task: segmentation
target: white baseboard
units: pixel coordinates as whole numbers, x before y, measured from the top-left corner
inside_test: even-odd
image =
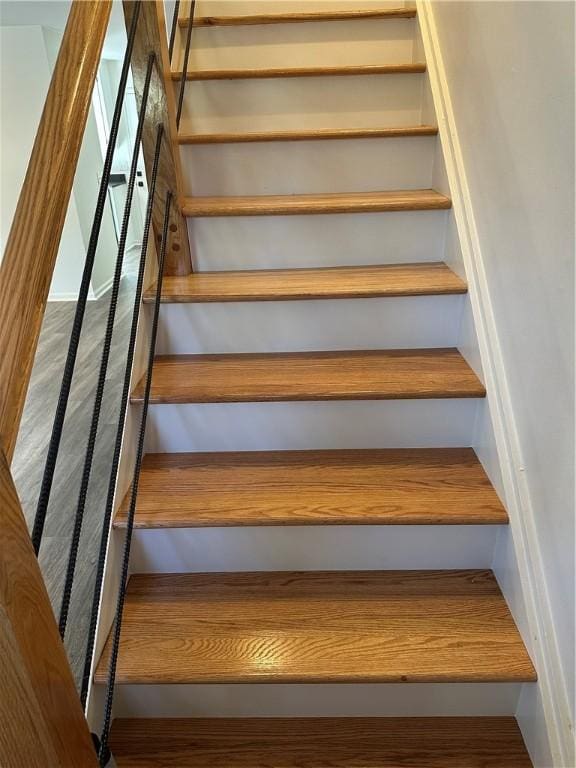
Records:
[[[49,293],[48,300],[50,302],[78,302],[78,291],[72,291],[70,292],[53,292]],[[113,281],[113,277],[110,277],[106,282],[99,287],[96,291],[91,287],[88,296],[88,301],[95,301],[101,298],[110,288]]]
[[[93,290],[93,299],[96,300],[100,299],[111,287],[113,282],[113,275],[111,275],[106,281],[95,290]]]
[[[533,658],[538,674],[538,687],[545,723],[537,723],[538,711],[527,712],[523,709],[517,711],[518,719],[537,768],[552,768],[543,764],[540,756],[551,752],[554,768],[572,768],[576,765],[568,691],[562,669],[538,538],[534,521],[534,512],[522,459],[522,454],[485,271],[481,245],[478,234],[453,111],[431,3],[427,0],[417,0],[418,15],[458,230],[478,340],[505,491],[505,499],[509,513],[513,544],[521,591],[506,590],[506,584],[502,585],[511,610],[520,626],[527,628],[524,638]],[[549,745],[535,743],[534,733],[537,729],[541,733],[540,740],[547,737]]]
[[[48,302],[77,302],[78,298],[78,291],[71,292],[58,292],[50,293],[48,297]],[[91,290],[88,296],[88,300],[91,301],[97,298]]]

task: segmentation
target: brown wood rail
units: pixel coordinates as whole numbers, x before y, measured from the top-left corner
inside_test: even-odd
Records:
[[[0,444],[10,462],[13,453],[56,258],[91,100],[92,92],[111,7],[111,0],[75,0],[72,5],[26,174],[0,268]]]
[[[142,140],[142,145],[147,174],[150,180],[155,148],[157,127],[161,122],[164,126],[164,136],[160,158],[152,222],[155,238],[160,238],[162,230],[166,193],[169,189],[174,195],[170,219],[168,244],[166,254],[165,275],[184,275],[192,273],[191,258],[186,219],[181,213],[184,198],[178,137],[177,133],[174,88],[171,78],[163,0],[142,3],[132,58],[132,71],[137,101],[140,106],[149,53],[154,52],[156,59],[156,65],[151,82]],[[127,29],[130,24],[136,3],[132,0],[124,0],[123,5]]]
[[[0,765],[6,768],[71,768],[96,768],[97,762],[92,741],[9,469],[19,425],[68,204],[111,7],[111,0],[74,0],[64,34],[0,270],[0,723]]]
[[[96,756],[69,665],[30,538],[5,454],[0,448],[0,596],[0,738],[0,764],[5,768],[96,768]]]

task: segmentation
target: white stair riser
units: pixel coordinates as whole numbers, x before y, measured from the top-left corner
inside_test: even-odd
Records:
[[[393,570],[490,568],[499,526],[409,526],[282,526],[136,530],[132,540],[131,569],[132,573],[143,573],[323,570]]]
[[[240,195],[298,194],[331,192],[338,190],[349,192],[430,188],[432,184],[434,150],[437,136],[347,140],[246,143],[198,146],[188,145],[183,147],[181,153],[186,194],[201,196]]]
[[[150,405],[146,438],[146,452],[327,449],[334,448],[380,448],[459,447],[471,445],[478,403],[474,398],[448,400],[360,401],[342,402],[258,403]]]
[[[435,297],[383,298],[346,300],[251,302],[247,303],[165,304],[161,307],[159,331],[156,350],[159,354],[264,352],[447,347],[456,345],[462,296],[439,296]],[[152,305],[147,305],[147,311],[152,312]]]
[[[200,28],[195,28],[189,59],[189,70],[201,69],[274,68],[316,66],[346,66],[376,64],[400,64],[413,63],[415,20],[368,19],[317,23]],[[172,65],[180,70],[183,65],[184,51],[182,46]]]
[[[190,81],[186,86],[180,131],[185,132],[284,130],[297,129],[359,128],[391,126],[419,125],[421,120],[421,101],[423,78],[422,74],[394,74],[390,75],[335,76],[234,80]]]
[[[118,685],[115,696],[115,717],[242,717],[389,716],[502,716],[515,714],[521,685],[508,683],[407,683],[403,684],[300,684],[170,685]]]
[[[363,214],[288,216],[256,216],[188,219],[191,244],[195,252],[196,268],[201,271],[217,270],[347,266],[436,261],[443,261],[446,211],[409,211]]]

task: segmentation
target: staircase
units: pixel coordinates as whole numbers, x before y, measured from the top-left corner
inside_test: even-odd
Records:
[[[310,2],[198,4],[179,141],[194,274],[165,278],[148,422],[147,445],[136,510],[131,578],[128,585],[116,679],[119,689],[110,745],[119,768],[172,766],[398,768],[528,768],[531,764],[514,717],[520,686],[536,681],[535,670],[490,567],[499,527],[507,525],[507,513],[475,451],[475,429],[486,393],[478,366],[471,367],[463,330],[468,309],[465,276],[458,259],[450,201],[414,9],[391,4]],[[106,644],[96,671],[96,685],[106,682],[110,643]],[[116,530],[126,527],[126,501],[113,520]],[[144,380],[131,393],[135,407],[143,400]],[[181,51],[174,61],[174,80],[182,70]],[[143,299],[153,301],[154,285]]]

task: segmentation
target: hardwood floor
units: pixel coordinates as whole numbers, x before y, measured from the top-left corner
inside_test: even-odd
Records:
[[[229,271],[194,273],[184,276],[167,276],[163,282],[161,300],[165,303],[224,302],[231,301],[268,301],[343,298],[358,298],[430,295],[450,295],[466,293],[466,283],[443,263],[433,262],[429,263],[354,267]],[[151,303],[155,298],[156,286],[151,286],[144,295],[144,301]]]
[[[484,386],[456,349],[424,349],[420,350],[400,350],[291,353],[249,353],[210,355],[175,355],[157,356],[154,363],[150,403],[172,403],[359,400],[485,397]],[[132,393],[132,402],[142,402],[144,390],[143,378]]]
[[[297,683],[525,682],[535,680],[534,668],[491,570],[435,571],[373,571],[133,574],[127,590],[116,679],[117,684]],[[94,676],[97,683],[105,682],[111,645],[109,638]]]
[[[295,129],[288,131],[231,132],[209,133],[183,133],[179,135],[178,140],[181,145],[194,144],[246,143],[259,142],[290,141],[303,141],[337,139],[344,139],[430,136],[437,135],[438,131],[437,127],[433,125],[415,125],[406,127],[356,128],[312,129]]]
[[[410,8],[394,8],[392,9],[381,9],[341,10],[304,12],[248,14],[223,16],[202,16],[194,18],[193,24],[196,27],[235,26],[313,22],[358,20],[369,19],[381,19],[414,18],[417,10]],[[179,20],[179,27],[186,29],[189,25],[190,18],[182,16]]]
[[[145,456],[139,484],[135,523],[137,528],[177,528],[211,526],[269,525],[416,524],[507,524],[506,512],[472,449],[454,449],[284,451],[153,454]],[[128,494],[115,519],[115,527],[126,527]]]
[[[88,302],[60,451],[39,560],[56,617],[59,614],[74,518],[100,360],[100,353],[109,304],[109,291],[100,300]],[[113,342],[85,513],[65,643],[72,668],[78,685],[83,666],[104,508],[116,429],[135,285],[138,254],[127,255],[120,290]],[[76,302],[48,302],[12,466],[13,476],[30,529],[34,517],[74,313]]]
[[[451,199],[432,189],[372,192],[244,196],[192,197],[184,198],[182,208],[183,214],[188,217],[250,216],[356,213],[368,213],[392,211],[443,210],[451,208]]]

